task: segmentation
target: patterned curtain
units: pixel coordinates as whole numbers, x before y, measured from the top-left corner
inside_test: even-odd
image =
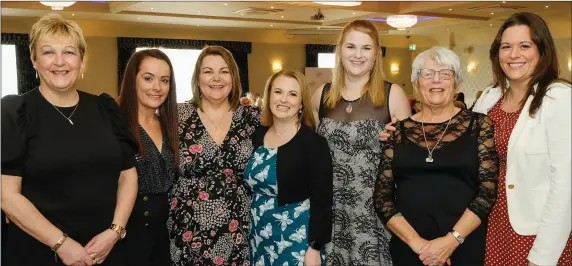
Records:
[[[40,83],[39,79],[36,78],[36,72],[33,66],[30,55],[29,46],[29,39],[28,34],[1,33],[1,44],[15,45],[16,57],[17,78],[18,90],[18,94],[23,94],[38,87]]]
[[[124,72],[130,57],[134,54],[137,47],[160,47],[170,49],[202,49],[208,45],[216,45],[221,46],[229,50],[232,54],[238,66],[243,93],[249,92],[248,73],[248,54],[251,53],[251,42],[245,42],[220,41],[204,40],[176,39],[142,38],[135,38],[119,37],[117,38],[118,52],[118,88],[120,88]]]
[[[318,54],[321,53],[334,53],[335,51],[336,46],[334,45],[312,44],[306,44],[305,48],[306,54],[306,67],[318,67]]]

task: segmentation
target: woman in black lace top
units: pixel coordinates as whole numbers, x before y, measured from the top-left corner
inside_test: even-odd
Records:
[[[156,49],[137,51],[129,60],[123,79],[120,96],[120,107],[123,113],[128,120],[131,131],[139,143],[139,150],[136,156],[136,166],[139,179],[139,193],[131,216],[127,225],[129,233],[125,240],[125,246],[127,250],[127,265],[148,266],[162,266],[170,264],[168,231],[166,225],[169,209],[168,192],[172,186],[176,177],[178,161],[178,148],[176,96],[175,80],[172,65],[167,55]]]
[[[398,123],[392,139],[387,142],[383,149],[384,156],[381,165],[381,175],[376,183],[374,194],[375,207],[379,217],[397,237],[393,237],[390,243],[390,250],[394,265],[442,265],[449,262],[455,265],[483,265],[485,248],[486,222],[491,207],[496,199],[496,187],[498,175],[498,159],[494,145],[494,131],[492,121],[487,116],[458,108],[454,106],[455,94],[460,87],[461,67],[459,57],[446,48],[436,47],[420,54],[413,62],[412,83],[421,100],[422,110],[413,116]]]

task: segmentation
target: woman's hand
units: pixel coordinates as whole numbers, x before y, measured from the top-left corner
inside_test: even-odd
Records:
[[[95,264],[100,264],[104,261],[111,251],[116,242],[120,239],[119,238],[116,232],[110,229],[108,229],[94,237],[86,246],[85,248],[88,253]]]
[[[449,233],[443,237],[441,237],[428,242],[430,243],[424,248],[418,258],[423,262],[424,265],[445,265],[443,264],[451,265],[450,257],[454,251],[460,244],[456,238]]]
[[[76,266],[93,265],[93,261],[84,247],[74,240],[68,237],[63,243],[57,250],[57,254],[60,258],[63,264]]]
[[[408,243],[409,246],[415,254],[421,254],[422,251],[426,248],[429,243],[429,241],[420,237],[418,237]]]
[[[320,251],[318,250],[312,249],[314,248],[309,247],[306,252],[305,256],[304,257],[304,266],[320,266],[321,264],[321,260]]]
[[[379,133],[379,140],[385,142],[383,141],[387,141],[391,135],[392,132],[395,132],[396,128],[393,126],[397,121],[395,117],[392,117],[392,119],[390,123],[388,123],[384,126],[384,130]]]

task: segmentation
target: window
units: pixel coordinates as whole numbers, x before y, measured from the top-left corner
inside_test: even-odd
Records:
[[[192,97],[192,90],[191,83],[192,77],[197,59],[201,52],[201,50],[187,49],[173,49],[157,48],[165,53],[169,58],[173,66],[173,67],[177,89],[177,102],[181,103],[190,100]],[[138,47],[136,51],[151,49],[148,47]]]
[[[2,80],[2,97],[6,96],[4,95],[18,94],[18,88],[16,64],[16,54],[15,45],[2,45],[2,76],[1,74]]]
[[[321,68],[334,68],[335,66],[335,53],[318,53],[318,67]]]

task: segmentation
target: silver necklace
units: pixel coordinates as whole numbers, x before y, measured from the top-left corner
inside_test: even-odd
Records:
[[[287,128],[287,129],[281,132],[278,132],[275,126],[274,128],[274,132],[280,137],[285,133],[289,131],[290,129],[291,131],[291,128]],[[297,128],[298,128],[298,126],[294,127]]]
[[[423,134],[427,150],[428,150],[428,155],[425,160],[427,163],[431,163],[435,160],[434,159],[432,155],[433,152],[440,142],[442,138],[445,134],[451,121],[453,117],[450,118],[447,124],[445,129],[438,140],[435,145],[432,149],[429,149],[424,128],[424,122],[423,124],[424,117],[424,113],[422,113],[422,117],[421,121]]]
[[[74,109],[70,115],[68,117],[63,114],[58,108],[46,99],[41,90],[40,91],[40,92],[42,96],[49,103],[55,108],[58,113],[60,113],[63,117],[67,119],[71,125],[74,125],[73,120],[72,122],[71,118],[77,109],[79,105],[79,93],[78,96],[78,101]]]

